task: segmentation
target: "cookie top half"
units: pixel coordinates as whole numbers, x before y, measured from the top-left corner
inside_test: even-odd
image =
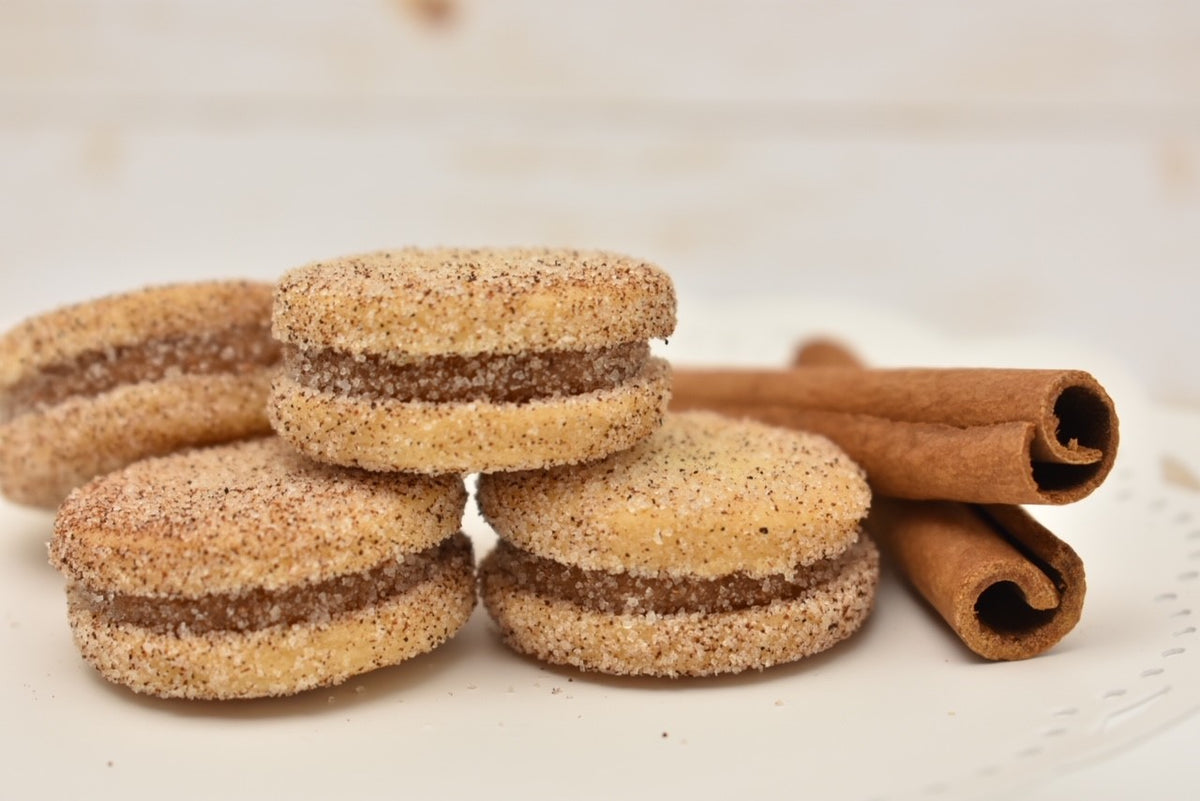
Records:
[[[359,354],[387,354],[399,351],[414,355],[500,353],[558,350],[576,350],[667,337],[675,330],[676,298],[671,278],[656,265],[613,253],[559,249],[406,249],[375,252],[313,263],[289,271],[280,281],[276,295],[273,335],[283,343],[307,349],[328,348]]]
[[[467,493],[460,477],[370,473],[321,465],[306,460],[277,438],[263,438],[145,460],[97,479],[72,492],[58,511],[50,548],[51,562],[72,580],[95,591],[147,596],[199,597],[213,593],[236,593],[255,589],[276,590],[359,572],[435,545],[459,530]]]
[[[662,428],[645,442],[597,462],[553,469],[480,476],[477,496],[481,513],[502,538],[537,555],[588,570],[712,578],[738,573],[754,576],[791,575],[804,566],[841,553],[858,540],[860,524],[869,509],[870,493],[863,470],[825,437],[702,412],[668,414]]]
[[[231,280],[177,284],[145,288],[68,306],[27,319],[0,337],[0,392],[40,373],[69,369],[80,359],[94,353],[103,354],[149,343],[160,344],[186,338],[194,339],[239,328],[264,328],[270,321],[274,285],[266,282]]]

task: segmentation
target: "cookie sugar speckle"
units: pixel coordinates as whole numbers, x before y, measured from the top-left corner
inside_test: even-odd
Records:
[[[57,514],[50,560],[68,579],[68,611],[74,637],[85,659],[110,680],[141,692],[167,697],[224,698],[282,695],[341,682],[353,675],[404,660],[444,642],[464,624],[475,603],[471,542],[458,531],[467,491],[456,477],[371,474],[312,463],[272,437],[145,460],[74,490]]]
[[[479,477],[478,503],[501,540],[480,566],[482,600],[510,647],[545,661],[609,673],[672,676],[734,672],[788,662],[830,647],[858,630],[872,608],[879,567],[877,549],[859,530],[871,498],[862,470],[825,438],[702,413],[671,414],[657,434],[635,447],[591,464]]]
[[[661,423],[669,393],[669,367],[649,354],[648,340],[668,337],[675,325],[675,291],[667,274],[652,264],[605,252],[517,248],[480,250],[406,249],[370,253],[306,265],[283,276],[276,297],[273,334],[283,345],[285,368],[274,387],[269,413],[277,433],[314,459],[380,471],[451,472],[494,472],[594,460],[643,440]]]
[[[269,334],[273,285],[258,282],[218,281],[154,287],[65,307],[24,321],[0,338],[0,489],[14,501],[53,509],[71,489],[96,476],[148,456],[162,455],[184,447],[221,442],[269,432],[264,405],[280,350]]]

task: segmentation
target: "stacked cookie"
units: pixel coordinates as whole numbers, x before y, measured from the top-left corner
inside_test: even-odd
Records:
[[[879,569],[878,552],[860,530],[871,496],[862,470],[825,438],[697,412],[670,415],[658,433],[631,449],[590,464],[480,477],[478,495],[480,511],[501,536],[500,544],[484,561],[480,569],[482,598],[510,647],[548,662],[614,674],[693,676],[735,672],[789,662],[825,649],[856,632],[871,610]]]
[[[78,485],[143,458],[166,454],[186,447],[218,443],[270,432],[264,402],[280,351],[270,334],[273,285],[258,282],[220,281],[157,287],[66,307],[25,321],[0,337],[0,493],[19,503],[53,509]]]
[[[50,559],[68,578],[68,613],[75,640],[86,660],[109,680],[160,697],[241,698],[291,694],[405,660],[444,643],[465,623],[475,603],[473,555],[470,542],[459,530],[466,492],[455,478],[373,474],[324,466],[302,457],[277,438],[268,437],[141,461],[94,481],[69,496],[57,515]]]
[[[629,447],[650,435],[661,422],[670,395],[667,363],[650,355],[648,339],[668,337],[675,325],[675,296],[669,276],[655,266],[604,252],[516,250],[408,250],[380,252],[304,266],[283,277],[276,295],[274,335],[284,344],[284,366],[268,408],[277,433],[314,459],[373,470],[431,473],[471,473],[524,469],[592,460]]]
[[[77,486],[58,511],[50,559],[68,578],[69,619],[82,655],[106,677],[141,692],[170,697],[223,698],[290,694],[405,659],[443,643],[465,623],[476,601],[471,545],[459,529],[467,495],[461,474],[480,470],[543,466],[600,457],[644,438],[661,422],[669,388],[666,364],[649,356],[648,338],[671,332],[675,300],[668,276],[650,265],[599,252],[406,250],[371,254],[297,268],[273,288],[239,283],[159,288],[76,306],[26,322],[5,339],[6,364],[16,377],[5,388],[7,454],[35,455],[41,474],[13,465],[4,489],[13,499],[52,507]],[[194,446],[267,434],[268,413],[281,435],[192,451]],[[140,435],[138,426],[174,435]]]
[[[650,341],[673,333],[676,301],[670,278],[654,265],[608,253],[559,250],[404,250],[372,253],[305,265],[284,275],[267,304],[261,289],[201,307],[176,326],[117,324],[122,340],[104,343],[86,326],[53,319],[24,325],[36,336],[6,338],[2,435],[41,458],[42,480],[16,470],[0,471],[6,495],[50,506],[77,484],[58,512],[50,558],[68,578],[69,618],[83,656],[110,680],[155,695],[212,698],[282,695],[336,682],[438,647],[462,627],[476,602],[472,545],[460,531],[467,474],[479,474],[479,508],[502,539],[481,569],[481,593],[507,644],[542,660],[613,673],[696,675],[766,667],[822,650],[855,631],[870,609],[878,569],[876,551],[858,530],[870,499],[861,471],[824,439],[705,415],[668,416],[670,366],[651,354]],[[255,425],[193,427],[189,436],[151,438],[155,447],[98,449],[106,458],[75,466],[45,442],[69,439],[73,452],[87,453],[88,432],[118,430],[124,414],[161,429],[187,412],[211,422],[223,408],[253,409]],[[202,394],[195,386],[208,375],[253,377],[253,395]],[[77,420],[88,404],[103,407],[104,425],[34,428],[40,418]],[[229,324],[226,307],[241,309],[257,296],[256,312]],[[63,319],[103,320],[106,302]],[[152,379],[186,386],[167,395],[146,385]],[[120,393],[157,400],[119,406]],[[47,357],[32,344],[62,339]],[[164,317],[165,296],[148,304]],[[125,366],[154,365],[148,377]],[[67,379],[81,369],[97,380]]]

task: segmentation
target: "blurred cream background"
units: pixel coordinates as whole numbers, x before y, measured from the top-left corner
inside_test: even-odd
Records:
[[[0,15],[0,327],[64,303],[150,283],[216,276],[266,277],[315,258],[402,244],[551,244],[619,249],[660,262],[675,276],[682,298],[830,297],[906,314],[957,338],[1027,335],[1070,338],[1123,360],[1159,399],[1200,407],[1196,311],[1200,276],[1200,4],[1186,0],[790,2],[654,0],[572,3],[534,0],[297,0],[245,3],[228,0],[2,0]]]

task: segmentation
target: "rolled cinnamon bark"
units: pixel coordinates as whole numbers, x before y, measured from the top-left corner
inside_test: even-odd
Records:
[[[959,500],[972,503],[1061,504],[1077,501],[1095,490],[1111,470],[1118,443],[1118,423],[1111,399],[1094,377],[1083,371],[962,368],[870,369],[836,363],[836,354],[817,352],[818,365],[784,369],[674,368],[672,409],[702,408],[824,434],[835,441],[868,472],[877,491],[894,498]]]
[[[1084,565],[1075,551],[1018,506],[998,504],[981,506],[949,501],[898,500],[875,494],[866,526],[890,563],[937,612],[970,650],[989,660],[1018,660],[1037,656],[1054,646],[1075,627],[1081,617],[1086,589]],[[858,359],[839,344],[818,340],[807,344],[797,352],[793,365],[828,364],[858,367]]]
[[[1086,587],[1084,567],[1076,552],[1016,505],[979,506],[954,502],[900,500],[875,496],[866,527],[889,561],[937,612],[970,650],[989,660],[1018,660],[1037,656],[1054,646],[1076,625],[1081,617]]]

